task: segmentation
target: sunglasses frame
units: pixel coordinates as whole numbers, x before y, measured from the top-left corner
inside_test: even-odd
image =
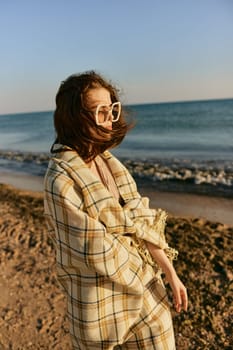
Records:
[[[117,122],[119,120],[121,112],[121,102],[116,102],[112,103],[111,107],[108,106],[110,105],[104,104],[98,104],[96,108],[95,116],[96,124],[99,125],[103,125],[109,120],[109,116],[111,113],[111,121],[113,122]],[[108,107],[110,108],[108,112],[108,118],[107,120],[103,122],[99,122],[98,114],[101,107]],[[114,118],[112,113],[113,109],[116,106],[118,106],[119,109],[118,114],[116,118]]]

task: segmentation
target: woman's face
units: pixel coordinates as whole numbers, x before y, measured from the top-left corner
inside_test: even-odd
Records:
[[[93,116],[97,122],[102,123],[98,125],[100,125],[105,128],[111,130],[112,130],[112,128],[111,107],[112,103],[109,91],[104,88],[100,87],[98,88],[93,88],[88,91],[87,92],[84,100],[86,108],[92,112],[93,112]],[[101,106],[98,110],[97,117],[97,121],[96,118],[96,114],[97,108],[100,104]]]

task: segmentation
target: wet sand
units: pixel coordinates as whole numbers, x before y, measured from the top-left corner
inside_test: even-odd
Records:
[[[56,281],[55,260],[55,250],[48,235],[43,215],[43,197],[41,192],[31,191],[31,182],[17,179],[18,185],[30,188],[22,190],[6,185],[0,185],[0,296],[0,350],[38,349],[71,350],[68,328],[65,310],[65,299]],[[227,210],[227,216],[220,215],[221,220],[217,222],[206,219],[209,214],[211,205],[207,198],[205,204],[203,195],[196,198],[183,194],[171,194],[156,192],[142,187],[141,191],[144,195],[150,194],[152,206],[166,207],[170,214],[167,226],[166,234],[169,244],[179,250],[179,257],[175,264],[178,273],[187,287],[190,301],[188,312],[177,315],[173,310],[174,325],[178,350],[219,349],[231,349],[233,341],[232,332],[233,307],[232,298],[233,287],[232,283],[233,277],[232,269],[233,229],[223,221],[230,219],[230,207],[231,203],[220,198],[210,198],[211,203],[215,205],[215,211]],[[205,210],[199,211],[200,218],[195,218],[201,205]],[[194,212],[188,212],[187,207],[195,207]],[[182,215],[182,211],[186,206],[186,215]],[[168,288],[169,296],[172,300],[170,289]],[[175,214],[180,216],[173,216],[173,208]]]
[[[174,216],[178,216],[190,218],[203,218],[211,221],[215,221],[223,223],[229,225],[233,226],[233,199],[229,199],[227,198],[193,194],[185,193],[163,192],[157,191],[152,191],[144,187],[140,187],[140,194],[150,197],[150,205],[155,208],[160,207],[166,209],[170,214]]]

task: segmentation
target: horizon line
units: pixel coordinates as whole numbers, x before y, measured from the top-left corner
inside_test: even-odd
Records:
[[[189,100],[182,100],[170,101],[150,102],[138,102],[123,104],[125,106],[136,106],[143,105],[162,104],[170,104],[183,103],[202,102],[216,101],[233,100],[233,95],[232,97],[216,98],[210,98]],[[50,109],[46,110],[34,110],[28,111],[14,112],[0,113],[0,116],[6,115],[21,114],[39,113],[52,112],[55,110],[53,109]]]

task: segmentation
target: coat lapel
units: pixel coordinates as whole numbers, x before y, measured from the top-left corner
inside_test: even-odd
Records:
[[[112,155],[109,151],[105,151],[101,156],[105,159],[113,175],[119,191],[121,196],[123,199],[125,203],[126,203],[134,199],[138,199],[139,197],[136,184],[132,177],[129,173],[128,171],[119,160]]]

